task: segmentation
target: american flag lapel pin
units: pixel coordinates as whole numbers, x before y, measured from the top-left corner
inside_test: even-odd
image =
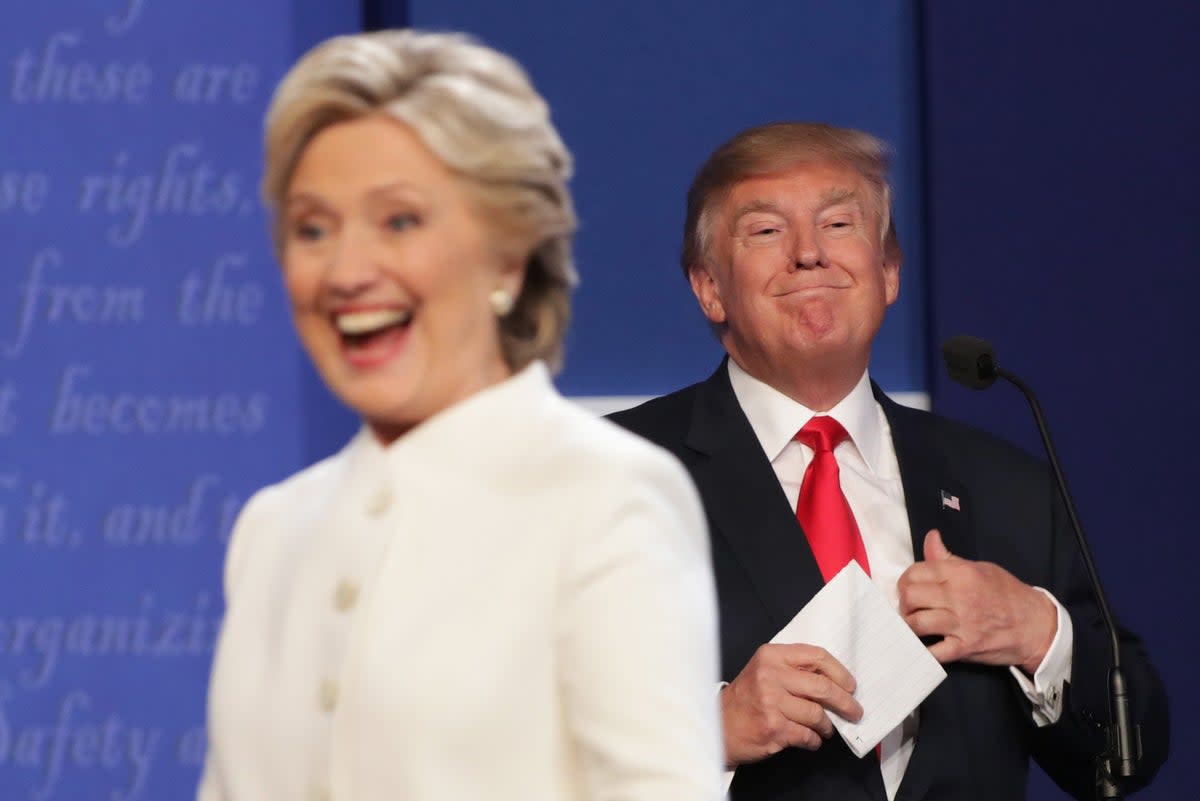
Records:
[[[961,511],[960,501],[958,497],[944,490],[940,490],[941,504],[941,508],[944,509],[948,508],[957,511]]]

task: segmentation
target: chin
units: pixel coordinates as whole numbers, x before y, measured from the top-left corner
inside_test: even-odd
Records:
[[[809,330],[798,336],[792,338],[788,345],[793,351],[814,357],[843,350],[851,345],[850,339],[843,330],[831,329],[826,331],[813,331]]]
[[[410,388],[393,385],[385,390],[377,387],[351,389],[339,395],[347,405],[366,420],[379,422],[384,425],[414,425],[421,422],[429,414],[422,414],[420,410],[425,406]]]

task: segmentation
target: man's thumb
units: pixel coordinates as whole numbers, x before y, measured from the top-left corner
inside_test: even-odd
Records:
[[[923,544],[924,557],[926,561],[938,561],[950,558],[953,554],[948,550],[943,541],[940,532],[936,529],[931,529],[927,534]]]

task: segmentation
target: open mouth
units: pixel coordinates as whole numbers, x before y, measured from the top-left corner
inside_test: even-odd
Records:
[[[333,323],[340,335],[344,352],[351,361],[361,366],[373,364],[390,357],[402,343],[414,317],[412,309],[389,308],[336,313],[333,317]]]

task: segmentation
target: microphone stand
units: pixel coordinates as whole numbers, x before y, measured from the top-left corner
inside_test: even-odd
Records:
[[[1096,798],[1105,801],[1124,798],[1118,780],[1134,775],[1141,752],[1140,726],[1133,725],[1126,682],[1121,667],[1118,632],[1106,596],[1096,570],[1090,548],[1086,540],[1054,448],[1049,436],[1049,431],[1039,403],[1031,388],[1016,376],[1000,368],[989,358],[990,366],[995,375],[1013,384],[1023,394],[1030,405],[1088,574],[1110,639],[1112,664],[1109,674],[1109,724],[1106,728],[1107,749],[1096,757]]]

